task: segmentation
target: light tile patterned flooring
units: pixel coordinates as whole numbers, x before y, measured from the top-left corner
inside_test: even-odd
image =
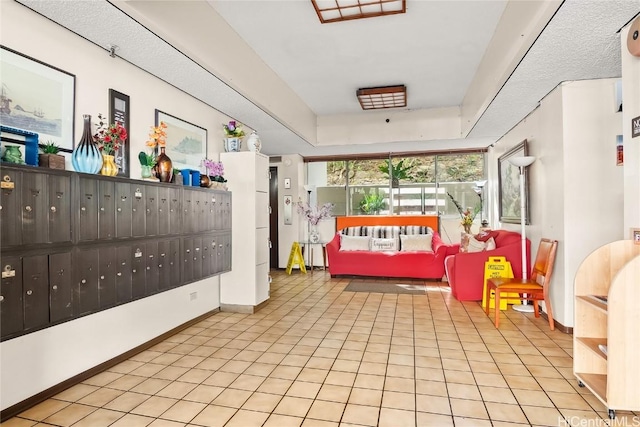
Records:
[[[274,271],[270,303],[256,314],[218,313],[120,364],[77,385],[3,423],[2,427],[55,425],[60,426],[176,427],[183,426],[231,427],[346,426],[497,426],[527,425],[544,426],[606,426],[607,410],[588,390],[579,388],[572,374],[572,336],[557,331],[551,332],[543,319],[507,310],[498,331],[477,302],[456,302],[445,284],[431,282],[427,295],[408,295],[342,292],[350,279],[331,279],[327,271],[305,274]],[[640,425],[640,416],[619,410],[615,425]]]

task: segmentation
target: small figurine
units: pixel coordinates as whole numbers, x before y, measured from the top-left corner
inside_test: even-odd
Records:
[[[19,146],[6,146],[4,156],[3,154],[2,160],[9,163],[20,164],[26,164],[22,158],[22,154]]]

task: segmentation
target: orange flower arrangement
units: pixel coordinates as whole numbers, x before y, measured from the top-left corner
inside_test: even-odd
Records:
[[[162,147],[166,147],[166,130],[167,126],[165,122],[161,121],[158,126],[151,126],[151,131],[149,135],[149,140],[146,141],[146,146],[151,148]]]

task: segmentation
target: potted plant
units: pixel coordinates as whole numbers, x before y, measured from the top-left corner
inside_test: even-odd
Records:
[[[58,169],[65,170],[65,157],[59,154],[59,146],[49,140],[45,143],[40,145],[42,152],[38,157],[39,163],[40,166],[54,169]]]
[[[235,121],[229,121],[228,124],[223,124],[223,130],[225,134],[224,145],[225,151],[230,152],[236,152],[241,151],[241,146],[242,138],[245,134],[241,124]]]
[[[207,159],[205,159],[203,163],[206,170],[206,174],[209,176],[210,182],[210,187],[215,188],[226,189],[226,185],[224,183],[228,182],[224,177],[224,167],[222,162],[217,162]]]
[[[153,175],[152,170],[156,163],[155,157],[153,155],[145,153],[144,151],[141,151],[138,156],[139,161],[141,165],[141,177],[144,179],[153,180],[157,180]]]
[[[363,199],[360,203],[360,207],[364,214],[379,214],[382,209],[384,209],[385,205],[384,199],[382,195],[378,193],[372,193],[368,194],[365,194]]]

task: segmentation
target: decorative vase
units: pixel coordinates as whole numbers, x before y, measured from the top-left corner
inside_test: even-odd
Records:
[[[83,130],[81,139],[74,149],[71,158],[72,164],[75,171],[92,174],[97,174],[100,170],[102,168],[103,162],[102,156],[98,147],[93,138],[91,128],[91,115],[84,114],[83,117]]]
[[[311,225],[311,227],[309,233],[309,242],[312,243],[319,243],[321,239],[318,231],[315,225]]]
[[[241,147],[242,139],[241,137],[228,137],[223,140],[224,144],[224,148],[226,152],[237,152],[241,151]]]
[[[253,131],[249,136],[247,139],[247,146],[250,151],[259,152],[260,152],[261,148],[261,141],[256,131]]]
[[[171,159],[166,155],[165,151],[165,147],[160,147],[160,153],[156,160],[156,176],[161,182],[170,183],[172,179],[173,171],[173,167]]]
[[[141,165],[141,175],[142,179],[153,179],[152,168],[151,166],[145,165]]]
[[[209,177],[205,174],[200,174],[200,187],[204,187],[207,188],[210,186],[211,182]]]
[[[103,160],[102,168],[100,170],[100,175],[111,176],[116,176],[118,173],[118,168],[116,164],[114,155],[102,154]]]

